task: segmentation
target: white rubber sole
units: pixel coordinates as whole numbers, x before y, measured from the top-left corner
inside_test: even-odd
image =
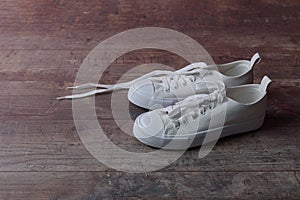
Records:
[[[211,130],[209,130],[183,136],[166,136],[164,137],[160,135],[156,135],[152,136],[142,130],[136,122],[139,120],[136,120],[134,125],[133,132],[135,137],[141,142],[149,146],[171,150],[182,150],[194,147],[200,146],[206,143],[203,143],[206,134],[213,134],[213,132],[221,132],[220,138],[228,136],[246,132],[253,131],[261,127],[264,121],[264,116],[258,118],[222,127]],[[208,141],[211,142],[213,141]]]

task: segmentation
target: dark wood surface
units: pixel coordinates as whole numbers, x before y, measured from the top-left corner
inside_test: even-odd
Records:
[[[243,1],[154,0],[150,1],[112,0],[71,1],[63,0],[33,0],[13,1],[5,0],[0,2],[0,82],[1,86],[0,103],[0,199],[168,199],[280,199],[300,199],[300,106],[299,102],[300,84],[300,2],[296,0],[279,1],[275,0]],[[156,172],[137,174],[118,172],[102,164],[90,155],[78,137],[72,115],[72,101],[56,101],[55,97],[67,94],[65,87],[73,84],[80,65],[89,52],[103,40],[118,33],[132,28],[154,26],[169,28],[182,32],[197,40],[210,54],[218,64],[235,60],[249,58],[254,52],[260,52],[263,61],[254,69],[256,83],[265,74],[272,78],[273,82],[269,89],[269,97],[267,115],[263,127],[256,131],[226,138],[220,140],[209,155],[201,160],[197,157],[199,149],[188,150],[181,158],[169,166]],[[114,83],[131,67],[150,62],[157,58],[160,63],[179,68],[188,63],[177,56],[158,50],[151,49],[132,52],[123,56],[121,62],[115,62],[109,67],[101,81],[105,83]],[[121,131],[113,121],[110,109],[110,95],[96,96],[96,107],[98,119],[113,142],[125,149],[147,151],[152,150]],[[133,107],[133,111],[137,114],[142,110]]]

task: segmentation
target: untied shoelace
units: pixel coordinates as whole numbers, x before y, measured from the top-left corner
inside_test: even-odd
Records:
[[[160,77],[165,75],[169,75],[171,77],[165,77],[166,79],[171,78],[177,75],[187,75],[198,73],[203,76],[204,76],[206,72],[210,70],[215,69],[213,66],[208,66],[204,63],[203,62],[199,62],[197,63],[193,63],[183,68],[173,72],[174,71],[162,70],[156,70],[148,73],[138,78],[128,82],[116,84],[114,85],[89,83],[71,87],[67,87],[67,89],[85,89],[93,87],[99,88],[103,88],[90,91],[85,93],[66,96],[56,98],[59,100],[64,99],[76,99],[91,96],[96,94],[103,93],[111,92],[114,90],[128,89],[131,85],[140,80],[150,78],[155,79],[155,77]],[[170,84],[170,81],[167,81],[168,84]],[[179,76],[177,77],[180,78]]]

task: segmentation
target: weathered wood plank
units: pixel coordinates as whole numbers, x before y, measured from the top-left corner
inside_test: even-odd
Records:
[[[74,121],[62,121],[5,121],[0,123],[0,138],[1,142],[0,146],[1,150],[0,155],[0,171],[104,171],[110,171],[112,170],[100,163],[89,154],[81,142],[77,134]],[[290,123],[290,121],[272,120],[267,119],[265,124],[260,130],[226,138],[220,140],[215,148],[205,159],[198,159],[198,148],[189,150],[177,161],[164,170],[169,171],[258,171],[281,170],[300,170],[300,151],[299,147],[300,137],[298,133],[300,125],[299,122]],[[125,133],[110,120],[101,120],[100,123],[108,138],[120,147],[129,151],[138,152],[146,152],[155,150],[140,143],[133,137]]]
[[[245,26],[250,27],[265,26],[265,29],[276,26],[286,25],[287,27],[296,29],[299,19],[297,16],[300,5],[297,1],[282,2],[270,3],[269,1],[251,2],[230,1],[226,2],[220,1],[211,2],[207,0],[201,2],[194,0],[186,2],[182,0],[174,2],[169,0],[161,1],[157,0],[149,2],[139,1],[128,1],[122,0],[109,2],[97,1],[82,2],[71,1],[67,2],[63,1],[42,1],[26,0],[17,4],[13,2],[9,1],[2,2],[1,16],[3,17],[2,25],[6,25],[5,29],[12,31],[16,30],[20,31],[29,30],[42,30],[55,31],[67,29],[89,29],[102,31],[106,29],[113,30],[117,30],[126,27],[135,27],[141,25],[153,25],[155,22],[158,25],[167,25],[174,28],[185,29],[193,27],[199,30],[203,27],[227,27],[225,26],[236,27]],[[20,29],[20,24],[26,25]],[[181,12],[183,8],[185,10],[184,14]],[[14,14],[18,10],[19,15]],[[68,9],[66,15],[66,7]]]
[[[38,199],[42,200],[55,199],[77,200],[86,199],[150,199],[159,197],[161,199],[255,199],[300,199],[298,191],[300,185],[298,172],[198,172],[170,173],[161,172],[145,174],[129,174],[114,172],[109,173],[93,172],[48,172],[44,173],[30,172],[17,173],[0,173],[0,180],[7,180],[0,183],[0,196],[4,199]]]
[[[61,86],[70,85],[74,82],[79,68],[84,58],[89,53],[86,51],[76,50],[78,51],[63,50],[59,51],[55,50],[38,50],[34,51],[30,50],[3,50],[3,54],[0,55],[0,77],[1,81],[10,81],[5,84],[11,84],[15,81],[24,81],[19,84],[29,84],[27,81],[46,82],[54,82],[51,88],[47,87],[45,91],[42,94],[53,88],[57,83]],[[171,67],[177,69],[188,64],[185,60],[173,54],[167,52],[156,50],[141,50],[129,53],[122,56],[109,66],[101,78],[101,82],[108,83],[114,83],[129,70],[141,64],[160,63]],[[262,62],[254,68],[255,77],[258,81],[265,74],[269,75],[272,79],[297,79],[300,75],[300,71],[298,68],[299,63],[298,54],[294,52],[285,53],[275,52],[270,53],[261,52]],[[230,54],[225,56],[220,54],[216,54],[212,55],[216,63],[224,63],[241,59],[249,59],[253,52],[251,53],[244,53],[248,56],[240,56],[237,54]],[[129,81],[130,80],[144,73],[140,70],[138,75],[136,68],[135,72],[126,75]],[[157,67],[153,64],[152,70]]]

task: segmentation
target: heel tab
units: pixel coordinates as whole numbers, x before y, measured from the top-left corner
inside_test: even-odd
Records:
[[[273,81],[267,76],[264,76],[259,87],[261,91],[262,91],[266,92],[267,90],[268,85]]]
[[[250,68],[252,68],[257,64],[259,63],[261,59],[259,53],[255,53],[252,57],[250,61]]]

